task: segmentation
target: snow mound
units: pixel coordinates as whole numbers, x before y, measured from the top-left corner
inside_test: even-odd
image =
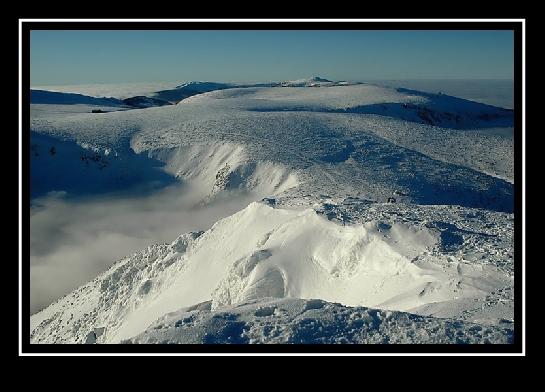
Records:
[[[273,295],[301,298],[318,297],[350,304],[358,304],[370,292],[366,284],[374,279],[369,277],[375,275],[381,278],[403,276],[411,280],[418,274],[418,268],[410,263],[410,259],[435,243],[435,239],[431,234],[423,232],[415,233],[396,225],[388,239],[377,234],[374,222],[370,224],[344,227],[322,218],[313,209],[294,214],[289,219],[265,234],[257,243],[257,249],[235,261],[228,271],[226,278],[222,280],[212,296],[212,307],[235,304],[244,300]],[[383,292],[376,301],[380,301],[389,293]],[[343,293],[335,292],[343,285]],[[258,208],[256,215],[262,215]]]
[[[504,344],[513,343],[513,331],[511,325],[501,327],[462,322],[456,320],[425,317],[407,313],[387,311],[362,307],[352,308],[320,300],[282,299],[266,298],[249,302],[212,311],[206,302],[197,307],[187,308],[165,315],[151,325],[147,330],[133,338],[123,341],[124,344],[265,344],[485,344],[489,343]]]

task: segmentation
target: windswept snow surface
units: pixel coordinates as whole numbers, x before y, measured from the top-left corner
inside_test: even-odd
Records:
[[[160,163],[145,178],[161,173],[174,180],[197,181],[208,190],[202,202],[250,191],[257,199],[244,209],[215,223],[209,230],[181,234],[173,243],[154,245],[119,260],[93,280],[30,317],[32,343],[114,343],[121,342],[228,343],[350,343],[508,343],[512,341],[513,299],[513,158],[512,111],[446,96],[363,84],[341,84],[314,78],[319,87],[258,87],[228,88],[196,94],[174,105],[97,114],[56,111],[54,115],[39,105],[31,105],[31,131],[36,144],[82,146],[93,149],[106,164],[98,176],[129,179],[116,169],[115,155],[141,157]],[[313,299],[381,310],[349,308],[320,301],[311,318],[302,315]],[[68,175],[47,189],[47,180],[41,186],[43,192],[68,189],[73,181]],[[45,153],[44,160],[58,159],[78,169],[76,156]],[[209,307],[196,314],[186,309],[208,300]],[[96,180],[96,191],[110,191],[112,184]],[[191,317],[196,316],[182,329],[177,322]],[[38,162],[31,161],[31,170],[36,170]],[[292,299],[278,302],[268,297]]]
[[[512,343],[513,335],[511,326],[486,326],[449,319],[442,319],[423,317],[408,313],[395,312],[359,307],[352,308],[320,300],[282,299],[264,298],[210,312],[209,301],[168,314],[159,319],[146,331],[121,343],[130,344],[141,343],[150,344],[317,344],[463,344],[496,343],[503,344]],[[96,335],[91,335],[90,344]]]

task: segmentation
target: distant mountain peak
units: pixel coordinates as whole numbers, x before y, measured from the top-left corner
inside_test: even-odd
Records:
[[[322,78],[318,76],[315,76],[309,79],[310,81],[319,82],[331,82],[333,81],[323,78]]]

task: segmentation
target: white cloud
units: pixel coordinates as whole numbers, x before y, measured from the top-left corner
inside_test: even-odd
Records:
[[[92,197],[67,199],[63,193],[50,194],[43,198],[33,200],[30,217],[30,238],[31,288],[30,309],[32,314],[44,308],[52,302],[93,278],[117,260],[152,244],[172,241],[181,233],[209,228],[214,222],[239,210],[253,200],[252,195],[246,194],[242,196],[218,199],[204,206],[198,202],[207,194],[201,186],[184,184],[171,186],[151,194],[130,197],[125,195],[113,194]]]

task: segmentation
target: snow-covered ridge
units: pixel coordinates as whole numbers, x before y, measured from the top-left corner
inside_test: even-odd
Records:
[[[171,244],[154,246],[120,261],[91,282],[31,318],[32,342],[85,342],[90,332],[100,328],[101,334],[97,342],[120,342],[144,331],[162,315],[209,299],[213,309],[271,296],[283,298],[320,298],[349,305],[378,307],[395,310],[407,310],[431,303],[484,298],[490,287],[502,288],[513,283],[500,272],[490,267],[485,274],[477,274],[474,267],[443,261],[444,266],[438,270],[436,258],[441,256],[433,250],[441,243],[439,232],[422,227],[399,224],[391,225],[375,221],[347,226],[343,226],[328,220],[312,209],[303,211],[272,208],[262,203],[252,203],[245,209],[218,222],[205,233],[189,233],[181,236]]]
[[[512,166],[503,162],[512,162],[512,138],[491,136],[479,130],[495,122],[486,120],[467,121],[477,127],[458,132],[451,131],[450,124],[431,125],[401,118],[388,109],[382,114],[347,110],[356,107],[381,107],[389,103],[398,105],[404,112],[403,104],[419,105],[428,101],[429,97],[363,84],[322,89],[304,88],[234,88],[197,95],[179,104],[140,110],[98,114],[85,113],[50,116],[32,109],[31,127],[37,132],[113,147],[117,150],[131,146],[139,152],[218,143],[242,146],[252,163],[269,162],[280,165],[290,172],[297,173],[298,182],[305,184],[300,192],[338,193],[340,198],[349,194],[385,202],[396,189],[404,189],[404,201],[422,204],[455,204],[512,211],[513,185],[489,175],[513,180]],[[487,151],[486,159],[479,157]]]
[[[160,106],[176,103],[191,96],[208,92],[233,88],[268,87],[313,87],[351,84],[347,82],[334,82],[318,77],[311,78],[292,81],[259,83],[224,83],[204,81],[190,81],[172,87],[153,90],[154,86],[168,86],[168,84],[160,83],[144,85],[143,89],[137,89],[133,86],[119,85],[121,86],[112,85],[109,90],[107,85],[101,86],[53,86],[35,87],[31,89],[31,103],[38,104],[82,104],[110,106],[127,106],[137,108]]]

